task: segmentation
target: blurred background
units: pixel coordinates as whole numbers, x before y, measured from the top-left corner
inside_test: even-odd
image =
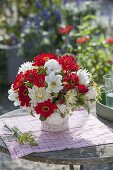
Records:
[[[28,61],[32,61],[35,56],[40,53],[48,52],[52,52],[57,54],[72,53],[77,57],[79,62],[83,68],[87,68],[89,72],[91,72],[95,81],[100,87],[103,83],[103,75],[113,72],[113,0],[0,0],[0,115],[15,109],[12,103],[7,98],[8,94],[7,92],[14,80],[18,70],[18,67],[24,62]],[[9,157],[4,154],[0,154],[0,169],[5,170],[36,170],[34,169],[41,170],[66,170],[69,168],[66,166],[57,166],[38,163],[31,163],[20,159],[13,161]],[[85,167],[85,170],[96,170],[100,169],[105,170],[113,170],[113,164],[106,164],[108,165],[91,166]]]

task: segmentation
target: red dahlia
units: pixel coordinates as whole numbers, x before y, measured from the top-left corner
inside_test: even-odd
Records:
[[[36,107],[35,108],[36,113],[41,115],[42,116],[46,118],[50,116],[52,113],[53,115],[54,110],[58,108],[57,107],[56,104],[51,102],[49,98],[48,100],[41,103],[38,103]]]
[[[79,93],[85,94],[86,93],[89,91],[88,87],[82,84],[80,85],[78,85],[78,89]]]
[[[69,26],[59,28],[58,32],[61,34],[68,34],[72,29],[73,31],[73,26],[71,25],[67,25]]]
[[[37,55],[34,59],[33,66],[44,66],[45,62],[49,60],[49,59],[53,59],[58,60],[58,59],[57,55],[50,53],[45,53]]]
[[[80,68],[79,67],[78,63],[77,63],[72,55],[66,55],[62,56],[59,60],[59,62],[62,66],[63,70],[68,71],[76,71]]]
[[[89,40],[89,37],[80,37],[82,38],[78,38],[76,41],[76,43],[80,44],[85,43]]]
[[[21,73],[17,75],[15,80],[13,84],[14,91],[15,90],[16,90],[21,86],[24,84],[24,77],[22,72],[19,72]]]
[[[113,38],[108,38],[106,41],[106,43],[111,44],[113,43]]]
[[[30,99],[28,95],[28,90],[26,86],[24,85],[20,87],[19,86],[18,96],[20,103],[21,106],[24,106],[29,107],[30,105]]]
[[[75,73],[71,73],[69,76],[67,73],[66,79],[65,77],[63,83],[64,81],[64,88],[69,89],[75,89],[73,88],[77,87],[78,83],[79,83],[79,79],[77,75]]]

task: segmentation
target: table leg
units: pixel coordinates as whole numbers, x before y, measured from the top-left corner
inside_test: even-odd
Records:
[[[74,170],[74,166],[73,165],[69,165],[70,169],[70,170]]]
[[[83,165],[80,165],[80,170],[83,170]]]

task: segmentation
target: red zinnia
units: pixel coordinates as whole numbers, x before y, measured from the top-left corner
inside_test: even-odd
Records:
[[[89,37],[80,37],[82,38],[78,38],[76,41],[76,43],[80,44],[85,43],[89,40]]]
[[[80,68],[79,67],[78,63],[77,63],[72,55],[64,55],[66,56],[62,56],[59,60],[59,62],[62,66],[63,70],[68,71],[76,71]]]
[[[15,90],[17,90],[20,86],[24,84],[24,77],[22,72],[19,72],[21,73],[17,75],[15,80],[13,84],[14,91]]]
[[[70,89],[74,89],[78,84],[79,83],[79,79],[77,75],[75,73],[71,73],[71,74],[66,76],[66,78],[64,78],[64,88]]]
[[[24,75],[25,80],[29,81],[31,83],[35,82],[34,81],[34,77],[38,74],[36,69],[32,69],[34,70],[27,70]]]
[[[52,113],[53,115],[54,110],[58,108],[57,107],[56,104],[51,102],[49,98],[48,100],[41,103],[38,103],[36,107],[35,108],[36,113],[41,115],[42,116],[46,118],[50,116]]]
[[[59,28],[58,32],[61,34],[68,34],[72,29],[73,31],[73,26],[71,25],[67,25],[69,26]]]
[[[34,58],[33,66],[44,66],[45,62],[49,60],[49,59],[53,59],[58,60],[58,59],[57,55],[50,53],[42,53],[44,54],[40,54],[35,57]]]
[[[37,74],[34,76],[34,84],[38,87],[44,87],[45,85],[45,74],[39,74],[41,75]]]
[[[106,43],[111,44],[113,43],[113,38],[108,38],[106,41]]]
[[[88,92],[89,91],[88,87],[82,84],[80,85],[78,85],[78,89],[79,93],[82,93],[83,94]]]
[[[24,106],[29,107],[30,105],[30,99],[28,95],[28,91],[27,87],[23,85],[24,86],[19,87],[18,95],[21,107],[22,106]]]

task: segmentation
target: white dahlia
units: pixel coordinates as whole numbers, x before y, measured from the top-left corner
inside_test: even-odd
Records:
[[[12,101],[14,101],[14,105],[16,106],[20,105],[20,102],[18,98],[18,92],[16,91],[14,91],[13,86],[12,84],[10,91],[9,89],[8,91],[8,95],[9,93],[8,99]]]
[[[37,103],[40,103],[45,101],[46,100],[51,98],[50,94],[49,94],[45,91],[45,87],[42,87],[38,88],[38,87],[34,85],[32,88],[28,88],[29,94],[28,94],[31,99],[31,105],[36,106]]]
[[[95,99],[97,95],[97,93],[95,87],[91,86],[87,88],[90,90],[85,94],[87,95],[85,95],[88,100],[93,99]]]
[[[46,75],[45,80],[48,85],[48,87],[46,89],[47,92],[52,93],[52,92],[57,93],[61,90],[63,89],[62,82],[61,83],[62,79],[62,76],[60,75],[56,75],[54,74],[56,73],[52,72],[47,76]]]
[[[71,105],[69,104],[73,105],[77,100],[76,95],[77,97],[77,93],[76,90],[70,90],[66,93],[65,97],[67,105]]]
[[[89,84],[89,79],[90,73],[85,69],[80,69],[77,71],[77,75],[79,78],[79,83],[82,84],[86,85]]]
[[[32,62],[25,62],[27,63],[23,63],[19,68],[19,69],[18,73],[23,72],[27,72],[25,71],[30,70],[34,68],[34,66],[32,66]]]
[[[53,72],[57,73],[61,71],[61,66],[58,61],[55,60],[55,59],[51,59],[47,61],[44,66],[47,70],[47,74],[50,74],[53,70]]]

